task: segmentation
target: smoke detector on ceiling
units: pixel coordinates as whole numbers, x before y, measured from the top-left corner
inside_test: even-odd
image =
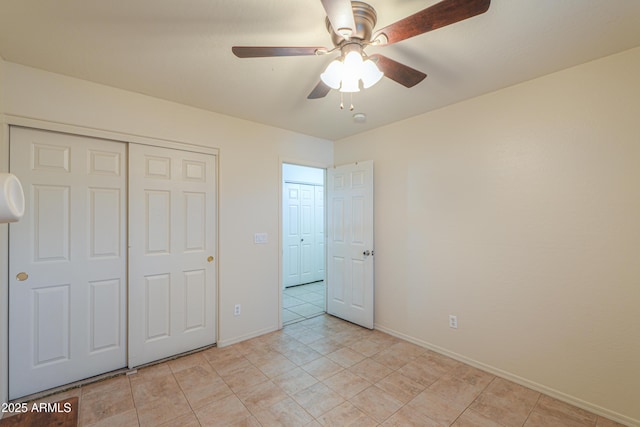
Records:
[[[356,123],[365,123],[366,121],[366,114],[362,113],[356,113],[351,117],[353,117],[353,121]]]

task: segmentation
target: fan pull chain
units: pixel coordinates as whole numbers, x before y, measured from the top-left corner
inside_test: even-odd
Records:
[[[343,94],[344,93],[340,92],[340,109],[343,110],[344,108],[344,103]],[[353,93],[350,93],[350,106],[349,110],[352,111],[354,110],[353,99]]]

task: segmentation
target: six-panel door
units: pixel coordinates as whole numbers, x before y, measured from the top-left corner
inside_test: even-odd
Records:
[[[126,143],[13,127],[10,132],[10,169],[22,181],[26,199],[25,217],[10,226],[9,305],[9,394],[12,399],[126,366]]]
[[[328,202],[327,227],[328,231],[327,262],[327,313],[371,329],[374,325],[373,226],[373,161],[367,161],[348,165],[339,166],[328,170],[327,198]]]
[[[216,342],[215,308],[216,304],[215,243],[216,194],[215,189],[215,156],[206,154],[135,144],[129,144],[129,337],[129,366],[133,367],[163,358],[199,348]]]
[[[283,224],[284,228],[283,241],[284,246],[283,255],[283,281],[285,287],[308,283],[324,279],[324,211],[323,186],[285,182],[284,186],[283,209]]]

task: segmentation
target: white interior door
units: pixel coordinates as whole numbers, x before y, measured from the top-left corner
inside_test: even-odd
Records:
[[[315,189],[313,185],[300,184],[301,203],[300,210],[301,255],[300,260],[300,279],[299,283],[303,284],[315,281],[315,258],[314,254],[315,248],[315,238],[314,227],[315,223],[314,219],[315,215]]]
[[[368,161],[328,169],[328,184],[327,188],[328,200],[327,230],[328,236],[327,259],[327,312],[341,318],[368,328],[373,328],[374,293],[373,256],[373,161]]]
[[[283,276],[284,287],[292,286],[300,284],[300,262],[301,250],[300,211],[301,202],[300,189],[300,185],[292,183],[284,183],[284,192],[283,220],[284,236],[284,252],[283,257],[284,261]]]
[[[315,266],[315,270],[314,281],[325,280],[325,248],[324,223],[325,219],[324,204],[324,186],[317,185],[314,186],[315,194],[315,212],[314,221],[315,225],[314,229],[315,237],[315,248],[314,252]]]
[[[10,170],[22,180],[27,205],[25,215],[21,221],[10,225],[9,254],[9,397],[13,399],[126,366],[126,318],[126,221],[126,144],[116,142],[23,128],[12,127],[10,131]]]
[[[324,201],[323,186],[285,182],[284,186],[283,209],[284,246],[283,263],[283,281],[285,287],[308,283],[324,279]]]
[[[136,144],[129,144],[129,169],[130,179],[129,202],[129,274],[129,367],[136,366],[215,343],[216,339],[215,311],[216,303],[215,261],[216,199],[215,156],[211,155]]]

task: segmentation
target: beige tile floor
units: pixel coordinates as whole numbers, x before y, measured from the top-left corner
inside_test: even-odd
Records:
[[[285,325],[314,317],[325,312],[325,282],[321,281],[308,284],[285,288],[283,292],[283,311],[282,316],[284,326]]]
[[[140,370],[135,374],[113,378],[48,397],[46,401],[55,401],[73,395],[80,397],[80,426],[321,426],[479,426],[496,427],[523,426],[527,427],[580,426],[612,427],[618,424],[436,353],[378,331],[370,331],[326,315],[322,315],[287,326],[282,330],[227,347],[210,349]]]

